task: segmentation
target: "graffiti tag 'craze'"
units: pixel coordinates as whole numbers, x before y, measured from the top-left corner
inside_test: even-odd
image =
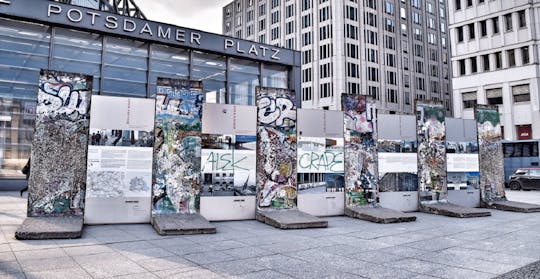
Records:
[[[257,105],[258,109],[257,126],[257,204],[259,209],[271,208],[276,209],[291,209],[296,207],[297,189],[296,155],[297,150],[296,127],[296,112],[295,95],[289,90],[273,88],[267,88],[257,87]]]
[[[478,105],[475,112],[475,116],[477,124],[479,152],[480,174],[480,181],[481,199],[483,203],[489,204],[494,201],[505,200],[504,183],[504,159],[502,147],[502,134],[499,113],[496,107],[482,106]]]
[[[377,143],[375,112],[374,104],[367,101],[366,96],[342,94],[342,107],[344,114],[345,150],[345,172],[346,206],[378,206],[379,201],[378,192],[378,167],[376,141]]]
[[[31,170],[29,182],[28,216],[54,216],[83,215],[86,180],[86,163],[89,126],[89,111],[92,87],[92,76],[42,70],[39,81],[38,101],[36,111],[35,133],[32,145],[31,164]]]
[[[422,103],[417,103],[417,130],[418,152],[418,169],[419,197],[421,202],[432,202],[443,201],[447,199],[446,171],[445,122],[445,111],[442,104]]]
[[[158,78],[157,86],[156,103],[153,183],[152,190],[152,214],[185,213],[196,213],[198,209],[200,186],[201,156],[201,117],[204,98],[200,82],[192,82],[184,80],[166,79]]]

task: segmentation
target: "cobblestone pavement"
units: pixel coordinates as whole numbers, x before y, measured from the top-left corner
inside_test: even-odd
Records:
[[[540,260],[540,213],[529,214],[497,211],[493,210],[491,217],[461,219],[418,213],[416,222],[395,224],[378,224],[342,217],[328,218],[329,227],[325,229],[291,230],[287,231],[276,229],[253,220],[215,223],[219,233],[212,235],[200,235],[169,237],[161,237],[147,224],[129,225],[85,226],[82,239],[66,240],[20,241],[14,239],[14,232],[25,217],[26,199],[18,197],[18,192],[0,192],[0,278],[219,278],[468,278],[493,278]],[[510,192],[509,197],[516,201],[540,201],[540,191]]]

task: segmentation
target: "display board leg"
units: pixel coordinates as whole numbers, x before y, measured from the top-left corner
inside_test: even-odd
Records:
[[[379,207],[372,207],[346,206],[345,209],[345,214],[346,216],[362,220],[371,221],[371,222],[388,224],[386,223],[412,222],[416,220],[416,216],[398,211],[390,209]]]
[[[314,216],[296,209],[289,209],[287,210],[261,210],[256,213],[256,219],[259,221],[271,226],[282,229],[296,229],[319,228],[325,228],[329,225],[327,221],[318,217]]]
[[[516,202],[505,200],[502,200],[498,201],[494,201],[489,204],[484,202],[483,203],[483,207],[493,209],[508,211],[527,213],[540,212],[540,205],[536,204],[524,203],[520,202]]]
[[[424,203],[419,205],[419,210],[422,212],[440,215],[452,217],[463,218],[482,217],[486,217],[491,216],[491,212],[484,209],[474,208],[465,207],[450,203],[439,202],[435,203]]]
[[[82,236],[83,222],[83,216],[62,216],[60,217],[27,217],[22,224],[17,230],[15,234],[16,239],[23,240],[32,240],[55,239],[66,239],[79,238]]]

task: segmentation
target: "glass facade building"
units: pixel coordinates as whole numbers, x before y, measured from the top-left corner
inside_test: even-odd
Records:
[[[207,102],[255,105],[255,87],[260,86],[284,88],[297,90],[296,72],[300,69],[293,61],[265,61],[254,57],[250,59],[224,52],[212,52],[194,48],[189,48],[126,36],[119,36],[98,30],[90,30],[76,26],[60,26],[50,23],[10,18],[0,7],[0,180],[25,178],[20,171],[29,157],[33,135],[39,74],[41,69],[46,69],[93,75],[93,94],[100,95],[151,98],[155,96],[157,77],[166,77],[202,81]],[[209,34],[227,41],[227,37]]]

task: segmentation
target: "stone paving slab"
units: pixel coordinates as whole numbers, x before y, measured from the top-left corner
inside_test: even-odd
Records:
[[[256,213],[256,219],[259,221],[274,227],[282,229],[296,229],[319,228],[325,228],[328,226],[328,222],[323,219],[309,214],[296,209],[291,209],[289,210],[261,210]]]
[[[483,209],[475,208],[470,208],[457,205],[450,203],[438,203],[434,204],[429,204],[419,205],[419,209],[424,212],[438,215],[442,215],[452,217],[463,218],[486,217],[491,216],[491,212],[487,210]]]
[[[540,205],[538,204],[527,203],[510,201],[495,201],[490,205],[486,205],[486,207],[499,210],[507,211],[520,212],[525,213],[540,212]]]
[[[354,218],[369,221],[371,222],[387,224],[390,223],[411,222],[416,220],[416,216],[391,209],[383,208],[356,207],[355,207],[345,207],[345,215]]]
[[[217,232],[216,227],[199,214],[195,213],[196,214],[161,214],[152,216],[152,223],[154,227],[158,234],[163,235],[181,235],[204,234],[213,234]]]
[[[79,238],[82,236],[83,222],[83,216],[70,216],[68,217],[27,217],[15,233],[15,238],[22,240],[31,240],[54,239],[66,239]]]

